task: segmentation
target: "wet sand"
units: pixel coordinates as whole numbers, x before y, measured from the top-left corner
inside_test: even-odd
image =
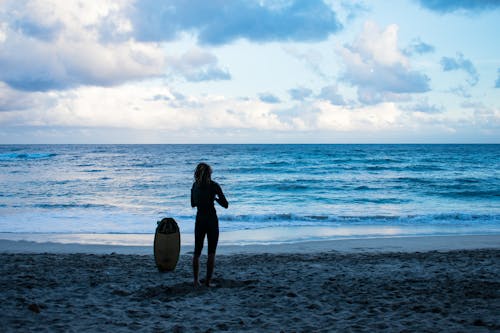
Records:
[[[158,273],[152,255],[63,253],[0,253],[0,293],[2,301],[0,307],[0,323],[4,332],[78,332],[82,331],[131,332],[216,332],[224,331],[287,332],[323,332],[342,331],[365,332],[479,332],[500,331],[500,248],[487,249],[432,251],[349,252],[331,251],[296,253],[221,254],[217,256],[214,287],[193,289],[191,282],[191,256],[182,254],[175,273]],[[205,271],[203,266],[206,257],[202,256],[201,275]]]

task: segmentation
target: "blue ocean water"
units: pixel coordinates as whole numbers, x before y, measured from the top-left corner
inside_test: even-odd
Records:
[[[189,198],[194,169],[200,161],[208,162],[214,170],[213,179],[220,183],[230,203],[230,209],[218,208],[221,231],[229,233],[245,230],[264,236],[267,230],[287,230],[288,240],[294,240],[294,229],[302,227],[317,228],[313,238],[354,235],[335,231],[356,230],[355,236],[370,236],[375,228],[390,230],[405,230],[406,234],[421,230],[431,233],[500,233],[500,145],[354,145],[0,145],[0,233],[34,234],[84,233],[91,234],[152,234],[160,217],[171,216],[178,221],[183,232],[191,233],[194,227],[195,210],[191,208]],[[264,237],[268,240],[279,239],[279,235]],[[301,239],[299,231],[295,239]]]

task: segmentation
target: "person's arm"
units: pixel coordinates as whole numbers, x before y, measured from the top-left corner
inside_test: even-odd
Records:
[[[197,205],[195,198],[194,189],[194,184],[191,189],[191,204],[192,208],[196,207]]]
[[[221,187],[217,184],[216,185],[216,193],[215,200],[223,207],[227,209],[228,207],[228,202],[222,191]]]

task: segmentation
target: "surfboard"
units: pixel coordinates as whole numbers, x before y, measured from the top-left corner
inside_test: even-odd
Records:
[[[160,272],[170,271],[174,270],[178,261],[180,252],[180,235],[179,228],[176,222],[173,218],[163,218],[162,220],[157,222],[157,226],[154,241],[154,255],[156,264]]]

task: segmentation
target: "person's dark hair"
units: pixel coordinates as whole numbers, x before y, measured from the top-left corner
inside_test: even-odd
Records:
[[[195,182],[199,185],[209,184],[211,181],[211,176],[212,170],[210,166],[208,164],[204,163],[199,163],[195,170],[194,176],[195,180]]]

